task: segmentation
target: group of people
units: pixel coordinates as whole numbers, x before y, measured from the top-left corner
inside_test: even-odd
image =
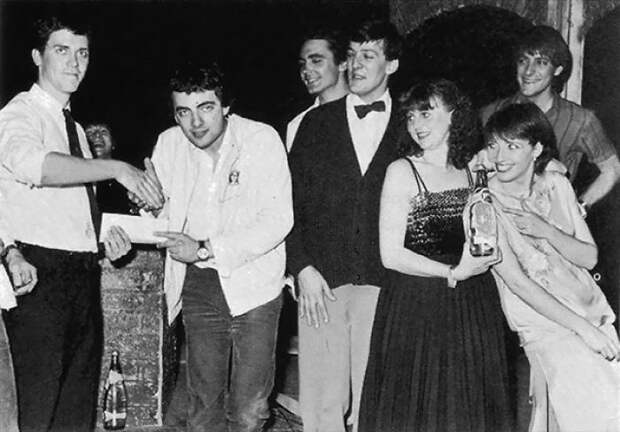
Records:
[[[289,123],[285,146],[273,127],[233,114],[231,90],[216,63],[179,66],[168,83],[175,125],[161,133],[142,170],[108,157],[91,158],[86,135],[101,141],[102,130],[85,131],[73,119],[69,103],[88,68],[90,33],[79,25],[52,18],[39,21],[31,57],[39,72],[36,83],[0,109],[0,209],[2,256],[12,284],[0,283],[0,299],[8,341],[0,320],[0,429],[10,431],[73,431],[93,428],[102,345],[102,322],[98,264],[99,212],[93,183],[112,179],[123,185],[143,216],[167,219],[167,231],[156,233],[165,252],[164,286],[169,321],[184,312],[188,431],[260,431],[269,417],[268,399],[274,384],[277,330],[286,273],[293,277],[299,313],[299,400],[305,432],[509,431],[513,428],[503,319],[517,332],[531,365],[533,405],[530,431],[620,431],[620,343],[613,325],[615,315],[588,271],[597,262],[597,250],[582,211],[606,194],[620,177],[618,157],[592,113],[557,96],[570,72],[570,51],[554,29],[536,26],[517,49],[516,66],[519,95],[483,109],[484,129],[470,99],[452,82],[442,79],[415,83],[398,101],[389,91],[390,78],[398,71],[403,42],[392,23],[374,20],[361,23],[348,37],[329,29],[308,34],[299,54],[300,79],[317,101]],[[473,170],[487,168],[499,243],[490,256],[471,256],[467,227],[473,189]],[[578,199],[569,181],[582,155],[598,166],[602,174]],[[131,238],[118,226],[103,234],[103,253],[113,261],[131,250]]]

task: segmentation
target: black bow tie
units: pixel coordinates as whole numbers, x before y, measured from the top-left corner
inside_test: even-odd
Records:
[[[354,106],[355,111],[359,119],[363,119],[370,111],[384,112],[386,108],[384,101],[376,101],[372,103],[365,105],[358,105]]]

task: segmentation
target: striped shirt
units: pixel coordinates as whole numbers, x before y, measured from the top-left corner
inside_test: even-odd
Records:
[[[592,164],[597,164],[608,159],[617,153],[612,143],[606,135],[600,122],[593,112],[556,94],[551,108],[545,113],[555,132],[560,160],[567,168],[572,182],[574,181],[580,163],[583,156]],[[493,102],[482,109],[481,116],[484,125],[493,113],[512,103],[525,103],[529,100],[519,93],[510,97]]]

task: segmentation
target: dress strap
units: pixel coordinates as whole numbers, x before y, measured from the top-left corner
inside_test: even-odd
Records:
[[[409,159],[409,158],[405,157],[403,159],[407,161],[411,167],[414,177],[415,178],[418,190],[418,193],[428,193],[428,190],[419,173],[416,168],[414,163]]]
[[[472,174],[468,166],[465,167],[465,168],[470,188],[473,188],[474,186],[474,182]]]

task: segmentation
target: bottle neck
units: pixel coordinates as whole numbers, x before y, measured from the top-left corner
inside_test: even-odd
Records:
[[[120,363],[118,357],[118,355],[113,354],[111,359],[110,368],[112,370],[120,372],[121,371],[120,367]]]
[[[486,170],[482,169],[476,171],[476,177],[475,188],[476,190],[489,188],[488,187],[488,183]]]

